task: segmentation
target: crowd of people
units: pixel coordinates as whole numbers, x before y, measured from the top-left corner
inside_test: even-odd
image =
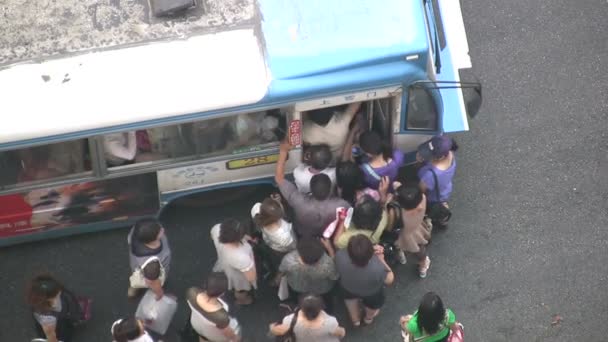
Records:
[[[294,182],[286,179],[286,163],[291,146],[286,142],[281,143],[275,173],[278,192],[252,206],[250,223],[228,218],[210,228],[210,236],[217,253],[217,261],[205,284],[187,290],[186,301],[191,311],[187,333],[196,341],[242,341],[241,327],[224,298],[230,293],[236,305],[255,305],[255,291],[262,280],[276,288],[283,307],[289,313],[279,322],[270,324],[268,334],[281,341],[338,341],[347,335],[346,328],[372,324],[385,303],[385,289],[397,281],[394,272],[397,266],[414,260],[419,278],[427,278],[431,264],[428,245],[434,229],[446,229],[451,213],[448,205],[456,165],[454,140],[445,135],[435,136],[418,147],[416,164],[404,165],[404,152],[387,144],[378,133],[364,129],[364,121],[355,118],[359,103],[347,107],[342,115],[349,124],[341,150],[322,139],[324,135],[316,132],[317,142],[304,144],[302,163],[293,172]],[[166,296],[163,287],[170,271],[171,250],[162,225],[152,218],[138,221],[128,234],[131,273],[127,295],[134,298],[147,288],[158,300]],[[73,295],[51,276],[41,275],[33,280],[28,290],[28,300],[33,312],[39,334],[50,342],[69,341],[73,327],[83,322],[82,313],[74,302]],[[401,318],[399,322],[404,341],[463,341],[462,327],[437,294],[430,292],[423,297],[417,311]],[[112,324],[111,333],[115,342],[153,341],[142,321],[132,317],[125,317]],[[342,327],[334,316],[337,303],[344,303],[350,321]],[[321,129],[336,119],[318,120]]]

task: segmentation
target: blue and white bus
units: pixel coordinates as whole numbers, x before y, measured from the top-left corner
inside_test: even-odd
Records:
[[[464,100],[459,71],[471,67],[460,5],[457,0],[352,0],[348,1],[288,0],[204,1],[194,8],[165,19],[136,11],[138,7],[113,9],[126,15],[117,21],[100,22],[99,13],[79,7],[80,1],[66,0],[74,3],[70,15],[80,23],[93,22],[90,30],[84,23],[79,32],[90,37],[75,45],[74,28],[59,30],[62,35],[42,39],[12,48],[13,54],[0,60],[0,109],[4,119],[0,129],[0,245],[126,226],[139,217],[157,215],[171,201],[190,194],[263,183],[271,183],[280,139],[307,140],[301,133],[309,111],[360,102],[370,128],[395,145],[409,152],[431,135],[468,130],[467,109],[477,111]],[[292,149],[288,167],[293,169],[301,158],[301,148]],[[138,0],[122,6],[145,5],[148,1]],[[35,13],[39,18],[53,11]],[[480,85],[472,84],[475,91],[480,92]],[[63,20],[52,25],[68,25]]]

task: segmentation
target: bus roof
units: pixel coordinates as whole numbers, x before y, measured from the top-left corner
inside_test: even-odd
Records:
[[[258,103],[273,90],[292,94],[314,92],[315,82],[304,83],[308,90],[273,86],[294,80],[359,68],[400,61],[402,65],[406,56],[424,52],[428,48],[420,0],[383,0],[381,5],[375,0],[257,0],[205,0],[182,16],[163,19],[153,18],[147,0],[122,1],[108,0],[63,0],[59,2],[6,0],[9,20],[1,21],[0,55],[0,93],[5,95],[0,103],[0,112],[9,118],[0,127],[0,149],[46,140],[74,138],[111,130],[130,129],[137,123]]]
[[[274,79],[291,79],[399,60],[403,60],[407,56],[426,51],[427,43],[421,0],[305,0],[258,0],[263,16],[262,28],[268,54],[268,60]]]

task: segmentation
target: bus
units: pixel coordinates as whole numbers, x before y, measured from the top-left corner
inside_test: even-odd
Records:
[[[0,131],[0,246],[75,234],[128,226],[138,218],[156,216],[172,201],[192,194],[272,182],[279,142],[286,138],[296,146],[289,154],[288,172],[300,162],[310,113],[321,110],[333,110],[359,101],[366,124],[386,140],[406,151],[413,151],[419,143],[436,134],[468,131],[468,118],[476,114],[481,102],[481,84],[460,81],[460,71],[472,67],[459,1],[451,0],[353,0],[349,1],[289,0],[202,1],[181,13],[155,17],[146,0],[97,4],[94,11],[77,0],[70,0],[30,13],[37,21],[9,20],[0,25],[15,45],[0,48],[0,110],[4,118]],[[70,5],[69,20],[54,20],[57,7]]]

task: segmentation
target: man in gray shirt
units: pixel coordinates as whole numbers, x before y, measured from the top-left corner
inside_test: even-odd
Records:
[[[286,180],[284,176],[286,160],[291,147],[286,141],[280,144],[280,153],[275,172],[275,180],[282,195],[293,209],[295,214],[294,228],[299,236],[321,236],[327,226],[336,219],[336,209],[341,207],[346,208],[350,207],[349,203],[340,198],[332,197],[332,183],[329,177],[322,173],[315,174],[311,179],[310,184],[311,195],[299,192],[296,186],[292,183]]]

